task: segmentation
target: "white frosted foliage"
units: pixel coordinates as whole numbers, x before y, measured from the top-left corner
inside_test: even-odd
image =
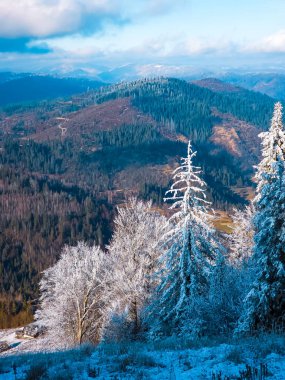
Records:
[[[252,255],[254,242],[253,241],[253,236],[254,232],[253,227],[253,205],[248,205],[250,206],[246,206],[244,210],[234,209],[232,214],[233,228],[232,232],[227,239],[230,250],[229,259],[230,263],[236,266],[240,266],[244,262],[248,262]]]
[[[56,340],[60,340],[68,345],[80,344],[86,341],[99,342],[100,340],[106,317],[106,309],[104,299],[106,295],[106,286],[108,269],[108,257],[96,246],[91,247],[80,241],[75,247],[65,246],[58,262],[52,267],[44,271],[40,286],[41,295],[40,302],[40,308],[36,314],[37,321],[45,326]]]
[[[166,232],[162,237],[162,254],[161,259],[162,265],[161,274],[161,282],[158,288],[156,300],[153,306],[153,314],[159,313],[161,327],[163,324],[166,328],[175,329],[182,331],[185,327],[190,311],[196,297],[200,297],[208,291],[209,279],[213,264],[216,258],[219,246],[216,241],[209,223],[210,219],[208,212],[209,203],[206,199],[205,192],[205,183],[200,177],[201,172],[200,168],[194,166],[192,161],[196,154],[193,150],[189,141],[187,152],[187,157],[181,159],[181,164],[174,172],[173,178],[174,182],[171,188],[167,191],[165,201],[172,201],[173,203],[170,208],[175,213],[169,218],[166,228]]]
[[[133,324],[133,329],[135,333],[139,331],[142,323],[142,312],[153,290],[153,275],[157,260],[158,252],[157,245],[165,219],[157,212],[152,209],[152,202],[145,203],[132,197],[125,205],[118,207],[118,212],[114,222],[115,226],[113,237],[111,242],[108,248],[112,258],[113,265],[112,278],[111,297],[113,305],[113,312],[121,313],[125,313],[129,322]]]
[[[256,278],[252,287],[246,298],[244,310],[238,324],[237,332],[248,332],[252,330],[263,329],[276,329],[284,326],[285,320],[285,255],[284,251],[285,241],[285,167],[284,163],[285,151],[285,140],[282,122],[282,107],[279,102],[275,106],[271,126],[269,131],[261,134],[263,150],[262,151],[263,158],[258,167],[257,177],[258,181],[257,194],[254,200],[255,211],[254,226],[255,233],[254,238],[254,252],[253,259],[257,271]]]

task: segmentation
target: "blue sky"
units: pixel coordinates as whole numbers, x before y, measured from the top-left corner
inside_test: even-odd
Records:
[[[0,0],[0,70],[25,71],[69,71],[82,68],[94,73],[101,70],[134,63],[146,76],[149,70],[166,66],[175,71],[185,68],[216,68],[255,67],[259,69],[282,67],[285,57],[285,0],[121,0]]]

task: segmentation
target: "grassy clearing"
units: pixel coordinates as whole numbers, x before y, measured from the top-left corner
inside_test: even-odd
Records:
[[[213,224],[216,229],[221,232],[229,234],[232,233],[233,229],[233,224],[232,220],[228,214],[226,212],[218,210],[219,211],[215,211],[214,219]]]

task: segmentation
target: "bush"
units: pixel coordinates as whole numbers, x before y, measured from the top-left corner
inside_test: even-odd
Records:
[[[29,370],[26,371],[26,375],[25,380],[40,380],[44,378],[42,377],[47,375],[47,369],[45,365],[45,364],[40,363],[42,364],[37,364],[33,366],[31,366]]]
[[[257,357],[259,357],[263,358],[272,353],[275,353],[281,355],[285,355],[285,337],[283,336],[272,334],[266,334],[257,338],[258,342],[255,342],[255,347],[257,348],[256,353]]]
[[[100,370],[99,366],[98,368],[91,367],[90,364],[87,369],[87,373],[90,378],[95,378],[100,376]]]
[[[161,364],[154,361],[153,358],[146,354],[137,352],[138,353],[130,353],[129,355],[123,356],[120,360],[118,357],[118,363],[114,369],[115,371],[122,372],[126,372],[130,370],[136,370],[136,369],[144,367],[145,368],[164,367],[165,366]]]
[[[86,343],[82,345],[79,350],[81,358],[82,357],[87,357],[91,356],[95,349],[94,345]]]
[[[225,359],[235,364],[239,364],[243,363],[243,359],[241,351],[239,347],[235,347],[229,351],[225,358]]]
[[[9,369],[6,367],[8,366],[6,366],[2,363],[0,363],[0,374],[4,374],[9,372]]]
[[[62,371],[57,371],[55,375],[54,373],[53,375],[48,377],[48,379],[53,380],[72,380],[73,378],[73,374],[72,376],[71,370],[60,370]]]

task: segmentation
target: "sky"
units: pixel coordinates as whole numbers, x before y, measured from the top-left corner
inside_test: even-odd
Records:
[[[54,0],[0,0],[0,71],[69,72],[82,69],[93,75],[101,71],[134,65],[141,75],[148,75],[152,70],[160,71],[167,70],[181,72],[193,69],[215,69],[254,68],[259,70],[282,69],[285,58],[285,0],[279,0]]]

